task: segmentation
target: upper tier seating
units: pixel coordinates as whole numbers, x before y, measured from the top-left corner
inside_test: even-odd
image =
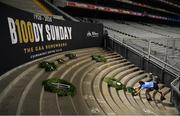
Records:
[[[30,12],[42,14],[45,14],[43,10],[42,12],[42,8],[41,10],[34,2],[34,0],[0,0],[0,2],[2,2],[14,7],[24,10]]]
[[[64,20],[63,16],[55,15],[54,15],[48,10],[48,8],[43,5],[37,0],[0,0],[0,2],[4,3],[19,9],[33,13],[38,14],[45,15],[49,15],[51,16],[52,14],[53,16],[55,19]]]
[[[149,24],[143,23],[133,22],[114,20],[95,19],[93,20],[98,21],[104,24],[106,30],[108,30],[108,34],[113,38],[124,42],[132,47],[141,51],[146,51],[148,54],[148,41],[151,41],[151,54],[164,61],[166,53],[167,51],[167,63],[168,63],[177,68],[180,69],[180,61],[179,57],[180,49],[180,34],[178,31],[179,28],[175,27],[166,26],[162,25]]]

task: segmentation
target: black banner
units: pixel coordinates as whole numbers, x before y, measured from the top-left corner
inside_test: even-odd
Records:
[[[0,10],[1,14],[0,19],[0,48],[1,54],[0,61],[1,67],[0,71],[0,75],[6,72],[11,69],[29,61],[45,56],[55,53],[74,49],[83,48],[102,46],[103,25],[99,24],[87,23],[82,23],[66,21],[58,20],[50,16],[35,14],[23,11],[9,6],[4,4],[0,3]]]

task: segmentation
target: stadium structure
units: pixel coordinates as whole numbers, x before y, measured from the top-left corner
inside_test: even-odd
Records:
[[[180,109],[180,1],[176,0],[0,0],[0,10],[1,14],[0,21],[0,27],[1,41],[0,50],[2,50],[0,60],[1,67],[0,74],[0,115],[179,115]],[[154,90],[150,92],[152,99],[151,101],[147,99],[146,91],[141,91],[138,95],[134,95],[122,86],[133,88],[138,87],[138,81],[152,81],[157,82],[160,90],[165,96],[166,100],[161,100],[160,94]],[[107,79],[113,79],[111,86],[107,84]],[[55,90],[46,91],[53,88],[54,86]],[[60,93],[52,93],[56,90]],[[46,83],[50,88],[45,87]],[[48,83],[48,79],[53,82]],[[65,93],[70,90],[71,93]],[[72,91],[71,87],[75,87]]]

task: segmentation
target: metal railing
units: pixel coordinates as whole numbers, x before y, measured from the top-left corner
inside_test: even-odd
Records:
[[[176,78],[173,82],[172,80],[171,86],[176,93],[178,93],[179,97],[180,95],[180,83],[179,85],[180,81],[180,77],[178,78]]]
[[[174,89],[180,96],[180,69],[177,68],[168,63],[169,53],[169,45],[161,45],[166,47],[160,47],[165,49],[164,50],[164,51],[159,52],[158,49],[160,50],[160,48],[152,48],[160,45],[155,46],[151,45],[156,43],[155,42],[150,40],[145,39],[131,38],[122,38],[117,35],[113,35],[115,36],[109,36],[111,40],[120,44],[126,47],[132,51],[138,54],[147,59],[150,61],[154,62],[164,69],[171,73],[172,74],[176,77],[178,77],[173,81],[171,83],[172,89]],[[172,41],[173,40],[169,40],[165,39],[166,42],[163,42],[168,44],[168,41]],[[135,42],[141,42],[139,41],[143,42],[138,44]],[[176,85],[179,84],[179,87]],[[173,49],[171,46],[171,50]],[[156,52],[156,54],[154,53],[152,52]],[[170,58],[169,60],[171,60]],[[162,41],[161,42],[162,44]],[[142,45],[143,44],[145,45]],[[178,49],[177,50],[178,52]],[[179,60],[180,62],[180,59]]]

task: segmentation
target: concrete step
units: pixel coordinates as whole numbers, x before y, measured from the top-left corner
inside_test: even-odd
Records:
[[[20,97],[22,93],[23,90],[24,92],[25,87],[31,79],[36,78],[37,78],[43,74],[44,70],[38,68],[38,65],[34,65],[27,69],[19,75],[16,77],[15,78],[15,79],[10,82],[10,80],[8,80],[10,76],[9,75],[14,73],[12,71],[11,73],[7,75],[7,79],[5,76],[1,82],[4,82],[5,79],[5,82],[9,82],[6,86],[1,93],[0,102],[2,104],[6,104],[6,107],[3,106],[5,105],[1,105],[0,111],[1,110],[3,111],[0,113],[7,114],[5,113],[10,114],[8,113],[12,114],[16,114],[16,108],[18,108],[18,101],[21,100]],[[8,96],[10,96],[14,99],[11,100],[8,100]],[[51,60],[53,60],[53,58],[48,59]],[[13,105],[9,105],[12,103],[13,101]],[[13,71],[16,72],[16,71],[17,70]],[[13,98],[12,96],[13,94]]]
[[[161,96],[160,93],[154,92],[153,91],[153,95],[154,101],[159,109],[160,110],[164,112],[165,111],[167,110],[165,108],[164,105],[162,105],[162,101],[160,99]],[[170,89],[171,88],[164,87],[164,84],[162,88],[160,88],[160,91],[164,93],[165,93],[169,91]]]
[[[92,76],[91,72],[95,71],[93,70],[100,66],[104,64],[100,62],[98,63],[95,64],[95,65],[88,68],[85,74],[83,74],[80,84],[81,84],[81,92],[84,98],[85,102],[93,115],[104,115],[105,113],[101,107],[100,107],[95,98],[93,95],[91,88],[91,82]]]
[[[78,113],[78,115],[90,115],[92,114],[90,109],[88,107],[81,92],[81,87],[83,86],[81,86],[83,82],[81,81],[80,81],[83,77],[84,74],[88,73],[89,69],[88,71],[89,67],[90,67],[96,64],[96,61],[89,61],[89,62],[82,66],[77,69],[75,73],[73,73],[72,78],[71,77],[70,82],[74,84],[76,87],[77,94],[73,97],[72,98],[73,101]]]
[[[13,70],[7,75],[0,79],[0,83],[2,86],[0,89],[0,114],[25,115],[70,115],[74,114],[79,115],[105,115],[131,115],[129,114],[143,115],[147,114],[154,115],[162,115],[160,114],[169,115],[174,115],[178,114],[177,111],[170,102],[170,89],[166,87],[165,88],[163,84],[159,84],[160,88],[166,96],[166,100],[162,101],[163,102],[159,101],[160,97],[160,94],[151,91],[151,95],[155,94],[154,95],[155,100],[151,102],[147,101],[143,91],[141,93],[139,96],[134,96],[134,97],[130,94],[121,90],[117,92],[113,87],[108,88],[106,83],[102,81],[106,78],[113,77],[119,79],[120,81],[128,86],[137,87],[138,80],[148,81],[152,80],[143,71],[136,67],[121,56],[113,52],[105,51],[100,48],[87,48],[89,49],[84,49],[69,51],[72,52],[77,53],[78,58],[71,60],[66,59],[66,63],[62,64],[56,64],[59,65],[57,71],[45,73],[43,69],[38,68],[37,64],[43,60],[55,61],[57,58],[61,58],[65,59],[64,55],[66,52],[57,54],[43,58],[18,68],[18,70]],[[43,80],[47,79],[52,77],[61,78],[73,83],[77,89],[77,95],[73,97],[59,97],[53,93],[45,92],[41,84]],[[99,62],[97,63],[90,58],[91,54],[101,54],[107,58],[107,62],[103,63]]]
[[[102,67],[106,68],[107,66],[111,66],[111,65],[119,63],[117,62],[122,62],[122,60],[116,60],[118,61],[114,60],[116,61],[111,61],[104,64],[99,65],[99,67],[95,68],[90,72],[88,73],[86,77],[84,82],[86,82],[85,86],[83,86],[83,92],[84,96],[88,96],[88,98],[92,99],[88,101],[87,100],[89,107],[96,109],[99,108],[97,109],[101,108],[103,110],[104,114],[107,114],[106,109],[102,108],[100,104],[105,102],[101,101],[103,102],[99,101],[102,103],[97,102],[100,100],[95,98],[97,97],[94,96],[94,92],[93,92],[91,87],[93,87],[92,84],[93,86],[94,77],[99,73],[100,69],[104,68]],[[111,113],[107,112],[110,114],[114,114],[113,112],[109,112]]]
[[[140,100],[138,100],[139,102],[141,100],[145,105],[145,108],[147,109],[143,110],[150,114],[155,114],[159,115],[164,114],[164,110],[161,108],[163,107],[162,104],[159,104],[159,105],[154,101],[148,101],[146,100],[145,91],[142,91],[139,97]],[[144,78],[143,81],[149,81],[152,79],[148,78]],[[159,87],[162,88],[165,86],[163,84],[159,84]],[[153,96],[153,92],[150,92],[151,96]],[[136,95],[136,100],[138,99]],[[137,85],[136,86],[137,88]]]
[[[158,111],[156,112],[162,114],[163,113],[163,108],[161,104],[159,105],[155,102],[157,101],[148,101],[149,104],[153,107],[155,111]],[[156,94],[155,91],[151,91],[150,94],[153,100],[153,94]],[[158,85],[160,89],[164,87],[164,85],[160,83]],[[141,92],[145,94],[145,91]],[[146,98],[145,100],[147,100]],[[162,113],[160,113],[161,111]],[[161,110],[160,111],[160,109],[161,109]]]
[[[171,115],[169,114],[173,115],[177,115],[177,110],[174,108],[172,108],[172,104],[170,103],[170,98],[167,98],[171,96],[167,96],[169,94],[170,95],[170,88],[163,86],[165,87],[161,88],[161,92],[165,95],[165,98],[168,100],[162,101],[160,99],[161,95],[159,93],[155,93],[155,102],[159,108],[159,110],[163,111],[163,114],[166,115]],[[164,103],[164,102],[168,103],[168,101],[170,105],[171,104],[171,107],[166,107]]]
[[[10,85],[8,84],[22,73],[28,70],[28,68],[29,68],[35,65],[40,63],[42,60],[46,60],[50,58],[53,60],[57,59],[59,56],[59,55],[64,54],[66,53],[64,52],[60,52],[62,53],[58,53],[44,57],[31,62],[29,62],[18,67],[15,67],[17,68],[11,70],[0,77],[0,85],[1,85],[0,89],[0,93],[8,86],[6,85]],[[100,48],[87,48],[85,49],[80,49],[77,51],[75,52],[81,53],[86,51],[97,50],[103,50]],[[74,50],[70,51],[67,52],[73,52]]]
[[[119,91],[119,95],[122,97],[126,98],[127,100],[128,101],[129,101],[132,106],[136,109],[136,113],[143,114],[145,114],[139,105],[139,108],[138,106],[139,104],[135,101],[132,95],[132,94],[129,93],[124,91]],[[130,80],[132,80],[136,78],[142,78],[147,75],[141,70],[139,70],[134,72],[133,72],[125,76],[120,80],[123,84],[127,85],[127,82]]]
[[[85,65],[78,67],[80,68],[75,68],[76,71],[73,73],[72,69],[70,72],[74,75],[71,76],[70,81],[71,82],[77,86],[80,86],[78,87],[77,87],[77,95],[73,97],[72,98],[74,102],[74,104],[76,107],[78,114],[82,114],[86,115],[90,114],[88,115],[92,114],[92,113],[88,111],[92,111],[96,110],[96,112],[100,109],[95,108],[97,109],[92,109],[90,110],[86,107],[88,107],[86,103],[82,101],[85,101],[81,99],[83,99],[83,95],[82,94],[78,94],[79,93],[81,93],[81,85],[80,87],[81,83],[79,85],[79,79],[81,79],[85,73],[88,73],[88,70],[86,72],[86,69],[90,69],[89,68],[90,66],[95,65],[96,62],[91,60],[92,61],[88,61],[90,62],[85,64]],[[118,55],[118,57],[116,54],[112,54],[112,56],[106,56],[109,54],[105,54],[102,56],[105,56],[107,58],[114,59],[121,56]],[[65,76],[70,77],[69,72],[68,75]]]
[[[45,77],[49,75],[48,73],[45,73],[45,75],[42,74],[44,74],[44,70],[37,68],[39,66],[35,65],[31,67],[24,72],[22,73],[16,78],[12,81],[5,87],[4,88],[2,93],[1,91],[0,103],[1,101],[0,109],[2,114],[16,114],[16,109],[18,108],[18,110],[17,112],[20,113],[21,111],[21,107],[23,103],[23,101],[27,95],[28,91],[31,90],[31,87],[36,80],[37,80],[41,75],[43,79],[44,75]],[[30,103],[26,103],[26,104],[30,105],[34,105],[38,102],[35,102],[35,104],[33,104],[29,102]],[[28,111],[32,113],[30,114],[34,114],[34,112],[31,112],[32,110],[30,109],[26,110]],[[49,60],[53,60],[59,56],[48,59]],[[32,99],[31,100],[29,100],[34,102],[34,99],[30,97],[32,97],[33,96],[28,96]],[[40,108],[37,107],[39,106],[34,106],[37,108],[36,111]],[[8,100],[11,96],[12,99]],[[5,80],[8,78],[4,77]],[[24,114],[28,114],[28,112],[27,112]],[[12,73],[9,74],[13,74],[13,71]],[[36,90],[35,88],[33,91]],[[38,85],[37,89],[39,87]],[[2,79],[1,82],[3,81]],[[24,113],[24,108],[23,111]],[[32,83],[29,83],[30,82]],[[40,84],[41,86],[41,83]],[[7,107],[4,107],[5,106]],[[35,113],[36,114],[37,112]]]
[[[107,85],[107,83],[103,82],[101,82],[100,85],[100,89],[102,89],[101,91],[103,92],[101,93],[104,98],[104,99],[109,105],[114,112],[119,115],[122,114],[123,114],[123,109],[120,107],[119,106],[117,102],[115,101],[114,100],[111,95],[109,91],[109,89]],[[101,80],[104,80],[104,78],[112,77],[114,75],[110,75],[111,72],[115,70],[119,69],[126,66],[128,63],[129,62],[123,62],[125,63],[120,63],[118,67],[112,68],[113,66],[110,67],[103,70],[105,73],[98,78],[101,78]]]
[[[21,114],[25,115],[29,114],[29,115],[33,114],[35,115],[40,114],[40,97],[43,86],[42,88],[42,81],[46,79],[48,79],[48,78],[51,74],[51,72],[45,72],[47,73],[42,73],[44,74],[36,78],[34,78],[28,83],[21,96],[20,100],[18,104],[17,113],[15,114]],[[65,56],[63,55],[58,55],[58,58],[62,58]],[[55,109],[54,107],[53,109]],[[55,113],[54,111],[53,113]]]
[[[155,106],[154,108],[155,104],[153,107],[153,103],[150,103],[150,101],[147,101],[145,94],[145,91],[144,90],[142,91],[141,92],[138,99],[140,99],[141,100],[144,105],[145,103],[145,107],[146,106],[144,110],[145,112],[150,114],[151,115],[159,114],[159,113],[156,108]],[[151,81],[152,79],[147,77],[147,78],[142,79],[142,81],[146,82],[147,81]],[[137,88],[137,85],[136,86]],[[137,98],[136,97],[136,99],[137,99]]]
[[[47,76],[45,76],[41,78],[39,78],[39,82],[37,79],[34,85],[33,84],[33,88],[36,88],[35,91],[31,91],[27,94],[29,94],[27,98],[26,97],[26,101],[32,101],[32,97],[35,104],[36,102],[37,104],[36,106],[37,108],[34,107],[32,105],[34,104],[27,104],[31,102],[27,102],[23,104],[25,105],[22,107],[22,111],[24,111],[27,115],[29,110],[29,114],[33,113],[32,112],[32,111],[36,111],[36,109],[39,109],[39,103],[40,105],[39,101],[40,97],[39,97],[42,90],[42,85],[40,89],[36,89],[39,87],[37,86],[40,86],[43,80],[49,78],[50,75]],[[47,108],[49,109],[47,110],[48,109],[44,110],[49,112],[44,113],[46,114],[52,114],[50,115],[55,114],[59,114],[58,108],[57,105],[56,105],[52,103],[56,103],[56,99],[52,99],[47,101],[50,101],[51,104],[48,104],[51,105],[52,107],[51,109]],[[56,97],[58,96],[54,95],[47,93],[47,96],[51,96],[51,95]],[[32,107],[31,109],[30,111],[28,107]],[[46,104],[47,103],[47,104],[49,103],[47,102],[46,102],[42,102]],[[37,114],[41,111],[34,113]],[[78,55],[77,53],[78,57],[81,57]],[[81,52],[80,56],[82,54]],[[51,75],[52,77],[52,72]],[[37,93],[39,94],[34,94]],[[23,115],[23,112],[22,113]]]
[[[0,89],[0,93],[8,86],[10,82],[11,82],[21,75],[23,72],[27,72],[29,69],[27,68],[30,68],[37,64],[38,64],[43,60],[51,59],[54,60],[59,57],[59,55],[63,54],[61,53],[56,53],[58,54],[54,54],[46,57],[41,58],[31,62],[29,62],[18,67],[15,67],[17,68],[11,70],[0,77],[0,85],[1,85]]]
[[[106,111],[109,115],[109,113],[112,114],[112,113],[119,114],[118,111],[120,110],[115,109],[117,110],[113,109],[114,107],[109,104],[107,100],[106,100],[104,95],[103,94],[102,90],[102,86],[101,86],[103,78],[108,72],[117,68],[121,66],[121,63],[117,64],[115,64],[111,66],[110,65],[107,69],[106,67],[100,69],[100,71],[96,76],[94,80],[93,87],[94,94],[97,100],[98,99],[100,102],[101,104],[102,102],[104,103],[100,105],[104,108],[106,108]]]
[[[69,81],[74,78],[76,78],[73,76],[75,76],[78,70],[78,69],[82,69],[80,68],[86,65],[93,60],[92,59],[90,56],[89,58],[87,58],[84,60],[79,61],[77,64],[75,64],[68,69],[62,74],[61,78],[66,79],[64,80]],[[73,99],[75,97],[70,98],[72,99],[72,103],[77,114],[78,116],[78,114],[82,114],[85,113],[86,115],[86,112],[82,112],[85,108],[85,104],[83,104],[81,95],[75,102]],[[81,77],[78,76],[80,80]],[[79,85],[79,84],[80,83],[76,84]],[[78,90],[77,91],[78,93]]]
[[[134,98],[138,104],[142,105],[143,106],[144,106],[142,110],[146,113],[150,115],[155,115],[156,114],[156,110],[155,112],[154,109],[149,103],[146,99],[145,95],[143,94],[144,95],[140,94],[139,96],[134,96]],[[138,81],[140,80],[144,81],[144,82],[153,80],[152,79],[148,77],[150,76],[148,76],[144,78],[139,78],[139,80],[137,78],[136,81],[133,82],[134,88],[138,87],[139,86]]]
[[[0,113],[3,114],[12,114],[10,115],[16,114],[16,112],[18,105],[19,100],[20,102],[20,97],[22,93],[29,81],[35,77],[39,76],[43,74],[44,70],[37,68],[37,65],[36,67],[32,67],[32,71],[31,69],[27,74],[23,73],[24,75],[22,77],[15,80],[11,82],[8,86],[9,87],[6,87],[2,93],[1,93],[3,97],[0,102],[1,106],[0,104]]]
[[[72,66],[77,66],[77,64],[81,63],[79,62],[84,62],[85,59],[86,61],[87,57],[89,61],[90,57],[90,53],[88,52],[87,52],[88,54],[82,56],[78,56],[78,58],[76,59],[71,60],[63,65],[64,66],[59,68],[61,69],[59,70],[55,73],[52,75],[51,76],[51,77],[55,77],[60,78],[65,76],[70,70],[71,68],[72,70]],[[76,112],[72,103],[72,98],[70,97],[63,97],[63,100],[59,98],[57,99],[55,100],[57,101],[47,103],[50,104],[55,104],[55,103],[59,105],[60,110],[61,109],[60,113],[63,114],[76,114]],[[48,108],[48,107],[42,104],[42,109],[47,109],[47,110],[41,110],[42,114],[47,114],[48,112]],[[91,53],[101,53],[103,51],[91,51]],[[49,99],[56,99],[53,97],[57,97],[55,96],[48,96]],[[47,96],[45,95],[49,95],[45,93],[43,94],[42,92],[44,98],[45,97]],[[65,104],[67,103],[64,101],[69,101],[69,104]],[[42,100],[42,103],[44,102],[43,98]],[[67,109],[68,106],[66,105],[69,105],[69,108]]]
[[[119,97],[119,93],[118,95],[117,92],[115,88],[110,87],[109,89],[109,93],[113,100],[117,103],[118,107],[122,110],[121,114],[132,114],[134,113],[130,111],[126,105],[124,105],[124,101]],[[111,71],[105,78],[109,77],[107,76],[111,77],[114,77],[120,72],[122,72],[131,68],[135,66],[133,64],[129,64],[127,65],[117,69],[118,72],[116,72],[115,71],[117,70],[112,71],[112,74],[111,75]],[[114,74],[113,72],[114,72],[115,72]],[[110,75],[112,76],[108,76]]]
[[[146,115],[146,113],[149,114],[145,111],[146,109],[145,103],[144,105],[143,102],[138,98],[136,97],[138,96],[134,96],[133,98],[133,96],[126,93],[127,98],[133,100],[138,104],[137,107],[141,107],[140,108]],[[144,73],[140,75],[135,77],[134,78],[129,80],[126,85],[131,87],[135,87],[134,86],[138,81],[147,77],[149,75],[146,73]]]
[[[143,71],[139,70],[137,67],[131,68],[122,72],[115,76],[115,78],[121,81],[122,80],[122,83],[124,83],[124,81],[121,79],[127,78],[128,78],[129,75],[132,79],[133,76],[136,76]],[[123,90],[118,91],[116,92],[120,95],[119,96],[122,100],[125,106],[126,105],[129,109],[130,110],[135,114],[140,114],[141,112],[138,108],[138,107],[133,106],[133,104],[127,99]]]
[[[179,113],[172,103],[170,102],[171,92],[170,90],[169,92],[165,94],[165,96],[166,100],[162,100],[164,101],[162,103],[166,110],[166,115],[179,115]]]

